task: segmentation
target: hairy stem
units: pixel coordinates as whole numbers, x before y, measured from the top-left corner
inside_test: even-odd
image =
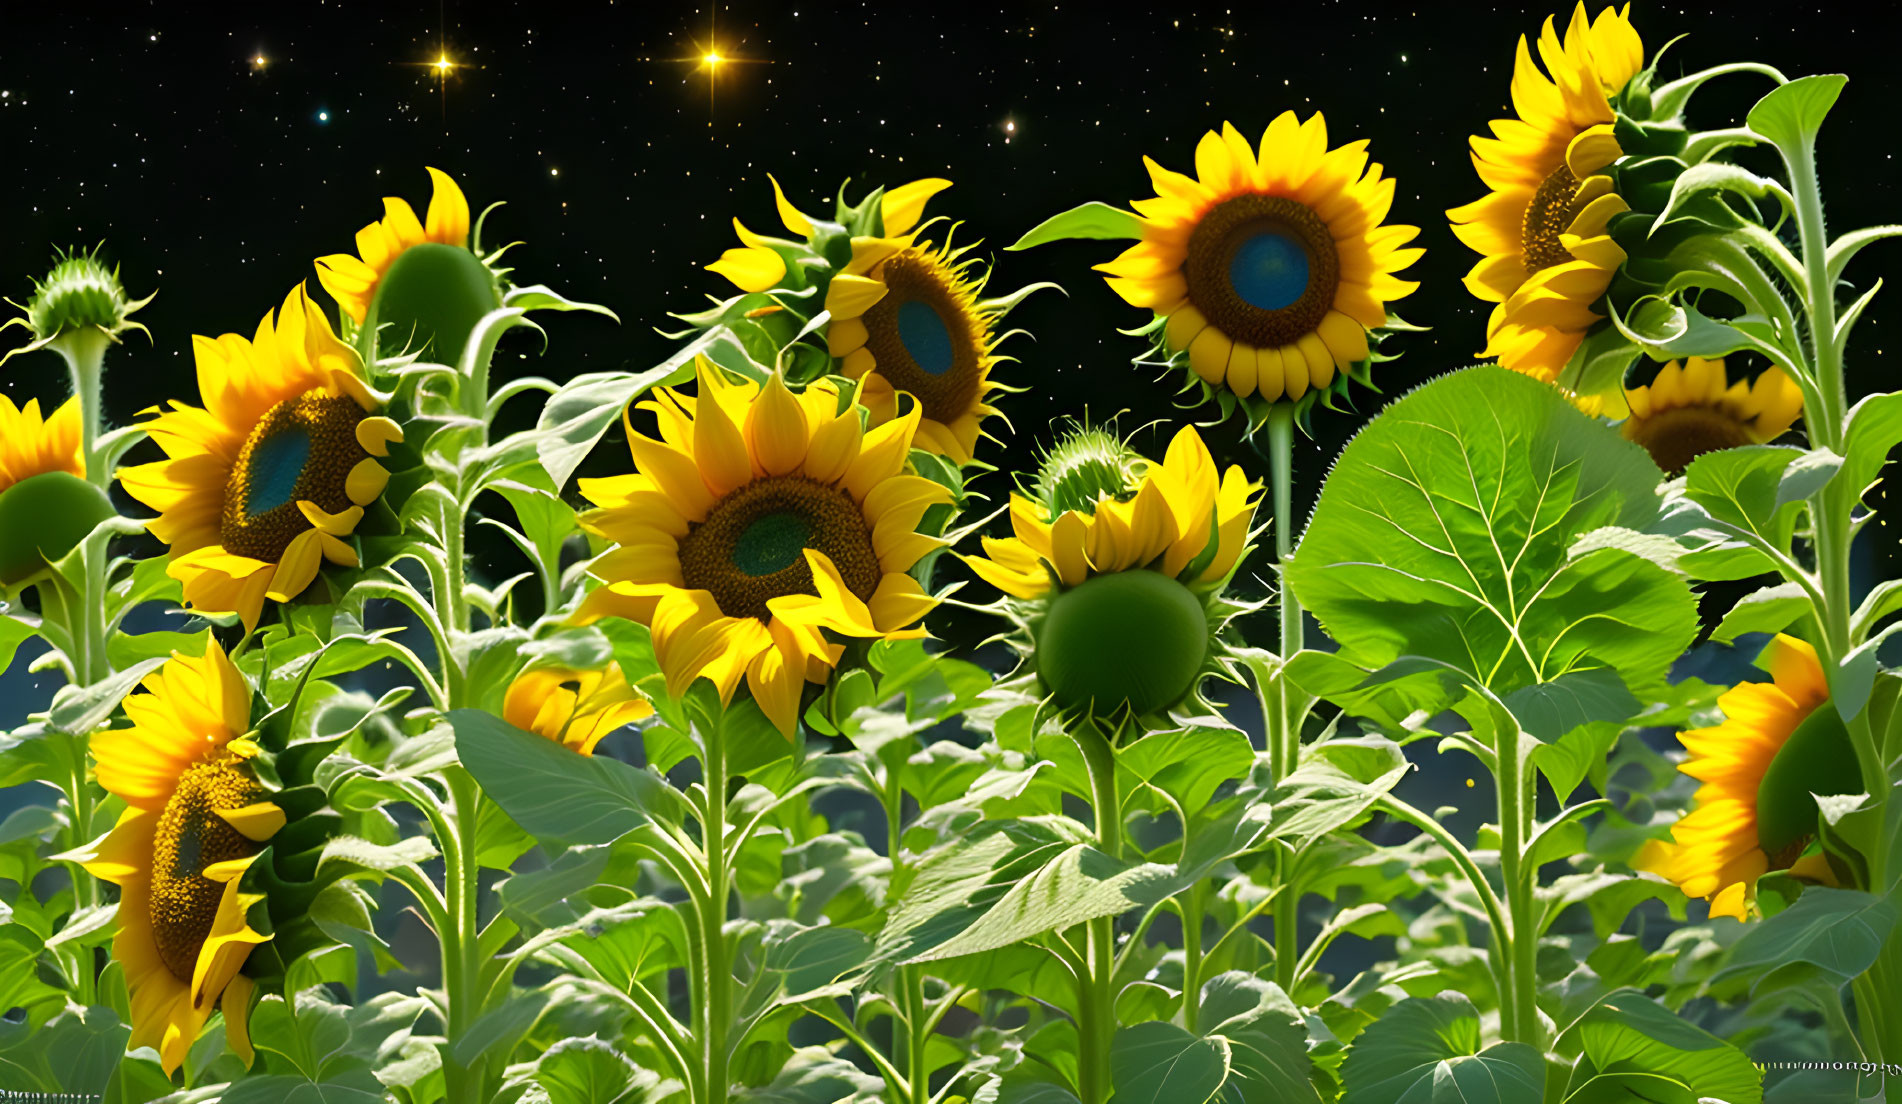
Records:
[[[1504,967],[1501,1028],[1505,1041],[1523,1042],[1543,1048],[1536,998],[1536,957],[1538,934],[1534,917],[1534,890],[1538,872],[1536,864],[1525,862],[1532,817],[1532,788],[1518,724],[1509,722],[1499,727],[1497,793],[1501,872],[1507,899],[1508,943],[1499,957]]]
[[[723,931],[729,901],[730,875],[726,859],[726,794],[727,772],[723,733],[716,728],[707,738],[704,761],[703,853],[706,857],[707,906],[701,912],[702,971],[699,1002],[704,1104],[724,1104],[728,1095],[727,1031],[730,1021],[731,968]]]
[[[1091,920],[1086,925],[1086,976],[1078,980],[1080,1041],[1079,1086],[1082,1104],[1106,1104],[1111,1095],[1110,1059],[1115,1029],[1113,973],[1115,968],[1114,917],[1107,916]],[[1115,778],[1114,750],[1108,734],[1095,724],[1086,722],[1072,732],[1088,768],[1098,848],[1114,859],[1121,855],[1121,814]]]
[[[97,442],[103,422],[102,395],[103,359],[112,339],[94,325],[66,331],[50,343],[50,347],[59,353],[68,366],[73,394],[79,399],[81,408],[82,453],[88,481],[103,489],[110,487],[111,475],[97,451]]]

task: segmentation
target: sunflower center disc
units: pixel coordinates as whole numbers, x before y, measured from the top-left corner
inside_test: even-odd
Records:
[[[954,273],[920,250],[906,249],[885,260],[878,276],[889,288],[887,295],[864,313],[862,320],[867,330],[866,347],[873,355],[877,371],[897,389],[912,394],[920,403],[924,417],[948,425],[976,408],[985,365],[982,318],[976,314],[970,291],[960,286]]]
[[[1158,572],[1138,569],[1097,576],[1056,596],[1036,634],[1036,663],[1040,677],[1063,708],[1089,708],[1100,716],[1127,707],[1139,715],[1170,706],[1187,694],[1198,678],[1208,647],[1209,623],[1201,601],[1182,584]]]
[[[830,558],[849,590],[861,599],[870,599],[883,575],[862,510],[844,491],[799,475],[758,479],[729,493],[712,507],[704,521],[692,525],[677,546],[686,587],[710,592],[723,615],[770,620],[769,601],[786,595],[817,594],[803,549],[813,548]]]
[[[748,576],[759,577],[773,574],[791,566],[800,559],[811,534],[811,526],[802,516],[788,512],[764,514],[751,522],[741,533],[735,545],[733,557],[734,566]]]
[[[228,552],[276,563],[294,538],[311,526],[296,504],[308,500],[331,514],[351,507],[346,485],[351,470],[369,455],[356,440],[356,428],[364,413],[352,398],[312,391],[274,405],[248,434],[227,481],[221,521],[221,540]]]
[[[1234,341],[1258,348],[1280,348],[1316,331],[1332,308],[1340,277],[1340,258],[1327,223],[1309,207],[1287,197],[1246,194],[1229,198],[1208,209],[1191,233],[1182,268],[1190,301],[1219,332]]]
[[[1754,441],[1744,424],[1723,411],[1708,408],[1690,407],[1668,410],[1641,420],[1634,430],[1632,439],[1646,449],[1660,468],[1672,477],[1681,474],[1692,460],[1706,453],[1750,444]]]
[[[1580,183],[1565,165],[1561,165],[1541,183],[1527,207],[1522,226],[1522,248],[1524,264],[1529,273],[1573,260],[1572,255],[1561,244],[1561,235],[1571,226],[1573,202]]]
[[[149,918],[157,950],[166,968],[180,981],[190,985],[202,946],[212,930],[225,886],[203,876],[203,870],[216,863],[251,857],[263,847],[236,830],[214,812],[252,805],[265,794],[246,765],[228,760],[193,765],[182,776],[159,817],[152,843]]]
[[[953,368],[955,357],[948,328],[936,309],[921,300],[900,304],[897,313],[897,323],[900,340],[920,370],[934,376],[942,375]]]
[[[1268,230],[1245,239],[1238,246],[1230,263],[1230,280],[1237,294],[1250,305],[1265,310],[1280,310],[1293,304],[1305,293],[1309,279],[1309,266],[1305,249],[1285,234]]]

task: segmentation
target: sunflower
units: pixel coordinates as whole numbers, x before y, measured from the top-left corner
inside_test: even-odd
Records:
[[[1601,315],[1592,309],[1628,257],[1606,232],[1609,219],[1629,208],[1604,170],[1625,155],[1614,132],[1613,99],[1644,66],[1644,47],[1625,10],[1605,9],[1592,21],[1579,3],[1562,40],[1548,17],[1538,43],[1546,73],[1536,65],[1523,35],[1518,43],[1511,93],[1517,118],[1493,121],[1493,136],[1471,139],[1473,164],[1490,193],[1476,202],[1448,211],[1454,234],[1483,257],[1464,280],[1470,292],[1496,305],[1488,322],[1486,356],[1496,356],[1503,366],[1548,381],[1555,380]]]
[[[1013,538],[983,538],[984,556],[963,557],[977,576],[1026,605],[1016,616],[1030,628],[1030,648],[1038,676],[1060,704],[1112,711],[1126,705],[1138,715],[1172,705],[1198,685],[1214,650],[1210,642],[1225,617],[1219,593],[1245,550],[1259,487],[1234,465],[1218,478],[1216,465],[1195,429],[1185,426],[1173,439],[1161,465],[1149,465],[1101,430],[1081,429],[1050,451],[1038,482],[1038,499],[1014,492],[1009,507]]]
[[[727,702],[743,677],[767,717],[788,737],[794,732],[803,685],[826,680],[843,651],[822,630],[870,640],[921,637],[925,630],[911,627],[936,603],[907,572],[942,541],[915,531],[927,509],[951,499],[945,486],[904,471],[921,416],[917,404],[888,424],[866,430],[864,410],[822,381],[795,395],[776,374],[763,384],[730,381],[713,363],[700,358],[697,397],[666,389],[641,406],[659,417],[659,439],[627,428],[636,474],[582,481],[582,493],[599,507],[581,516],[584,529],[617,544],[589,568],[606,585],[591,593],[576,616],[582,622],[618,615],[648,625],[669,693],[677,696],[702,675],[712,680]]]
[[[1802,392],[1780,367],[1773,366],[1751,381],[1729,382],[1723,359],[1689,358],[1681,364],[1677,361],[1668,362],[1649,385],[1624,392],[1631,414],[1621,427],[1624,437],[1645,447],[1661,469],[1672,475],[1680,474],[1695,457],[1712,451],[1771,441],[1788,430],[1802,410]]]
[[[610,661],[604,669],[584,671],[558,666],[529,668],[514,679],[504,696],[503,719],[515,727],[541,735],[586,756],[606,734],[652,715],[652,705],[631,688],[617,663]]]
[[[1672,841],[1648,840],[1633,865],[1675,882],[1688,895],[1710,900],[1710,915],[1744,918],[1755,897],[1756,879],[1771,869],[1791,868],[1796,874],[1829,882],[1828,866],[1817,856],[1802,857],[1816,830],[1817,809],[1812,794],[1837,794],[1860,787],[1848,736],[1834,709],[1819,709],[1828,699],[1827,679],[1812,646],[1779,633],[1758,662],[1772,674],[1772,681],[1741,683],[1718,699],[1725,720],[1717,726],[1683,732],[1679,738],[1691,755],[1679,770],[1700,781],[1695,808],[1671,827]]]
[[[1386,302],[1409,295],[1418,285],[1395,277],[1424,251],[1403,246],[1418,234],[1416,227],[1380,225],[1390,210],[1395,186],[1367,156],[1365,140],[1329,150],[1324,116],[1317,112],[1304,123],[1286,111],[1269,125],[1256,149],[1230,124],[1204,135],[1195,151],[1196,176],[1182,175],[1144,158],[1157,195],[1134,203],[1143,239],[1113,260],[1096,266],[1125,301],[1156,313],[1162,350],[1186,363],[1211,394],[1226,392],[1257,409],[1330,388],[1340,373],[1370,357],[1368,331],[1387,323]]]
[[[856,381],[875,427],[895,418],[899,391],[914,396],[921,410],[915,445],[964,465],[972,462],[983,419],[997,412],[984,401],[998,386],[989,375],[997,362],[995,324],[1002,311],[980,300],[989,273],[980,258],[967,256],[976,245],[953,247],[948,231],[940,244],[922,240],[919,225],[926,202],[952,182],[930,177],[882,193],[878,227],[861,226],[849,237],[849,259],[826,282],[826,347],[840,374]],[[708,267],[749,293],[782,287],[793,271],[787,265],[788,243],[762,238],[735,219],[734,227],[744,244]],[[781,221],[790,232],[812,241],[819,235],[815,221],[790,204],[777,182],[770,177]]]
[[[271,939],[248,926],[246,911],[262,897],[240,892],[240,880],[287,819],[249,762],[260,750],[249,738],[252,690],[215,641],[209,640],[202,658],[176,653],[123,704],[133,727],[96,733],[90,742],[101,787],[126,803],[125,811],[85,865],[92,874],[121,888],[113,956],[126,972],[132,1019],[131,1047],[155,1047],[167,1072],[177,1070],[214,1009],[222,1010],[231,1047],[250,1064],[248,1017],[254,982],[241,972],[253,947]]]
[[[80,408],[78,398],[70,399],[42,420],[38,399],[29,399],[23,407],[16,407],[9,398],[0,394],[0,495],[16,484],[45,473],[60,472],[83,478],[86,472],[81,446]]]
[[[361,326],[365,319],[380,282],[400,255],[412,247],[432,243],[462,248],[468,244],[471,222],[467,200],[456,182],[439,169],[427,168],[434,186],[425,221],[419,221],[410,203],[399,197],[384,197],[385,217],[364,227],[356,235],[357,255],[342,253],[323,256],[316,261],[318,279],[352,321]]]
[[[161,513],[147,527],[172,549],[168,573],[182,582],[187,603],[203,612],[238,612],[248,629],[256,626],[265,597],[286,603],[312,583],[323,560],[354,567],[358,555],[346,541],[385,486],[389,473],[377,462],[403,434],[396,422],[377,413],[381,399],[366,385],[356,353],[339,341],[300,283],[275,314],[267,314],[250,341],[237,334],[193,339],[203,408],[177,402],[142,425],[169,459],[121,470],[120,481],[133,497]]]

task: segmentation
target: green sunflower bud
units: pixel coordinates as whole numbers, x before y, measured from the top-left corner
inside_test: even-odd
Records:
[[[1137,488],[1150,462],[1105,428],[1077,424],[1045,452],[1034,478],[1033,496],[1043,504],[1052,518],[1068,510],[1092,514],[1100,500],[1125,498]]]
[[[1093,577],[1055,596],[1034,638],[1036,670],[1061,708],[1090,708],[1098,715],[1109,715],[1125,707],[1140,716],[1171,706],[1191,692],[1205,663],[1210,641],[1209,617],[1202,601],[1178,581],[1154,571],[1132,570]]]
[[[0,491],[0,587],[17,585],[41,569],[46,562],[63,558],[100,523],[116,514],[104,490],[66,472],[53,471],[35,475]]]
[[[380,281],[365,325],[373,330],[386,326],[392,343],[409,352],[418,352],[433,362],[457,366],[473,330],[486,314],[502,306],[496,277],[478,256],[466,249],[434,242],[411,246],[398,257]]]
[[[71,249],[57,253],[55,264],[44,279],[34,281],[34,292],[25,306],[26,318],[10,320],[6,325],[23,325],[33,332],[36,342],[18,352],[47,345],[64,333],[79,331],[98,331],[116,340],[116,335],[128,329],[146,329],[129,317],[152,299],[131,300],[119,279],[118,268],[108,268],[95,249],[87,253]]]
[[[1862,788],[1857,760],[1846,729],[1832,702],[1819,705],[1794,731],[1774,757],[1760,782],[1757,805],[1758,841],[1774,866],[1788,861],[1782,853],[1816,835],[1818,810],[1813,795],[1828,796],[1860,792]]]

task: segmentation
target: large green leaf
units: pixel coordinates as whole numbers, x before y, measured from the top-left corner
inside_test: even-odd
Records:
[[[1092,201],[1050,217],[1029,231],[1006,249],[1015,251],[1026,249],[1048,242],[1075,239],[1140,239],[1142,235],[1142,221],[1136,214],[1098,201]]]
[[[1622,990],[1609,995],[1584,1014],[1566,1033],[1574,1034],[1586,1057],[1601,1071],[1616,1066],[1626,1070],[1664,1074],[1691,1087],[1701,1097],[1715,1097],[1729,1104],[1761,1104],[1763,1097],[1760,1073],[1743,1051],[1679,1017],[1636,991]]]
[[[1725,967],[1712,980],[1714,986],[1728,980],[1748,979],[1753,993],[1795,964],[1805,964],[1827,974],[1839,986],[1867,970],[1875,961],[1898,918],[1894,902],[1855,890],[1814,887],[1805,890],[1795,904],[1761,923],[1752,925],[1733,947]]]
[[[1775,143],[1788,156],[1795,155],[1803,144],[1813,140],[1848,80],[1846,76],[1839,74],[1822,74],[1798,78],[1778,86],[1759,100],[1748,112],[1746,120],[1751,130]]]
[[[952,957],[1000,948],[1046,932],[1066,928],[1100,917],[1114,915],[1165,897],[1174,883],[1174,869],[1154,862],[1132,865],[1113,858],[1090,845],[1078,843],[1059,850],[1030,875],[1019,880],[1001,898],[959,934],[915,959],[921,961]]]
[[[1683,578],[1621,547],[1601,546],[1577,556],[1568,554],[1578,539],[1605,526],[1644,531],[1657,517],[1660,473],[1644,451],[1572,407],[1555,389],[1527,377],[1485,364],[1439,378],[1390,405],[1346,447],[1326,484],[1287,575],[1297,595],[1340,643],[1343,657],[1369,670],[1409,655],[1442,661],[1500,696],[1580,670],[1614,668],[1634,692],[1656,686],[1697,630],[1695,602]],[[1442,684],[1419,683],[1423,707],[1450,705],[1451,691]]]
[[[1221,1036],[1200,1037],[1170,1022],[1151,1021],[1117,1030],[1110,1058],[1115,1099],[1122,1104],[1206,1104],[1222,1087],[1229,1073],[1229,1046]]]
[[[4,673],[8,668],[19,645],[37,634],[34,627],[14,617],[0,615],[0,673]]]
[[[1356,1039],[1340,1069],[1345,1089],[1341,1104],[1535,1104],[1543,1098],[1544,1059],[1537,1049],[1523,1043],[1502,1043],[1480,1050],[1479,1015],[1465,995],[1450,990],[1433,997],[1408,998],[1393,1006]]]
[[[664,783],[649,773],[605,756],[583,756],[555,742],[517,729],[484,712],[464,709],[449,714],[461,761],[484,789],[522,829],[539,838],[573,844],[607,844],[648,821],[649,810],[669,800]]]
[[[651,1071],[641,1069],[607,1042],[593,1036],[564,1039],[550,1047],[536,1060],[534,1077],[547,1094],[550,1104],[641,1104],[658,1098],[661,1086],[660,1078]]]

